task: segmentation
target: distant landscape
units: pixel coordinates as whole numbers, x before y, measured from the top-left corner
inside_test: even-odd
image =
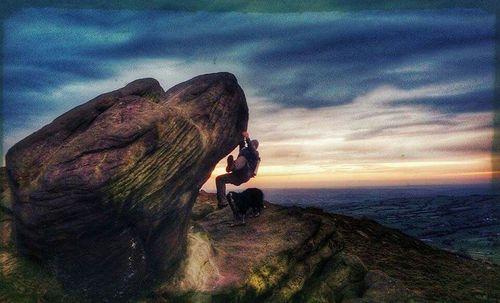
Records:
[[[270,189],[265,191],[267,200],[284,205],[296,205],[304,207],[318,207],[330,212],[372,219],[384,225],[401,230],[406,233],[422,240],[433,246],[451,251],[467,256],[500,264],[500,195],[496,195],[490,188],[489,183],[479,185],[383,187],[339,189]]]

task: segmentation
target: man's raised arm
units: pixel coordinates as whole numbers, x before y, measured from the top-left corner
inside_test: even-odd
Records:
[[[250,142],[249,135],[247,131],[243,131],[242,134],[243,138],[240,142],[239,145],[239,149],[240,151],[247,146],[250,146]]]

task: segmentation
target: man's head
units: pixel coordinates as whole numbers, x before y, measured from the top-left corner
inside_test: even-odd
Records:
[[[252,147],[253,146],[256,150],[258,148],[259,144],[258,140],[251,140]]]

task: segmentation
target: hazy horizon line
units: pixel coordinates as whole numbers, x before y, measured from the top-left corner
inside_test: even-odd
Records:
[[[419,184],[397,185],[368,185],[338,186],[324,187],[326,186],[318,187],[259,187],[260,189],[265,190],[284,190],[288,189],[297,190],[321,190],[344,189],[375,189],[388,188],[386,189],[395,188],[411,188],[436,187],[434,188],[443,187],[490,187],[490,185],[492,189],[496,186],[491,182],[480,182],[476,183],[460,183],[452,184],[448,183],[436,184]],[[210,193],[215,192],[215,187],[214,189],[210,188],[201,188],[200,191],[204,191]],[[256,187],[254,186],[240,186],[239,188],[242,190],[249,188]]]

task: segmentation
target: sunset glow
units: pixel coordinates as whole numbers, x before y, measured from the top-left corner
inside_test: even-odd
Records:
[[[329,167],[321,167],[296,165],[280,166],[261,166],[259,170],[259,176],[247,183],[242,187],[283,188],[292,187],[319,188],[365,186],[384,186],[446,184],[465,184],[490,182],[492,175],[490,170],[491,164],[488,154],[473,160],[458,161],[415,162],[395,163],[351,164],[333,165]],[[222,161],[216,168],[203,188],[208,191],[215,191],[215,176],[225,173]]]

